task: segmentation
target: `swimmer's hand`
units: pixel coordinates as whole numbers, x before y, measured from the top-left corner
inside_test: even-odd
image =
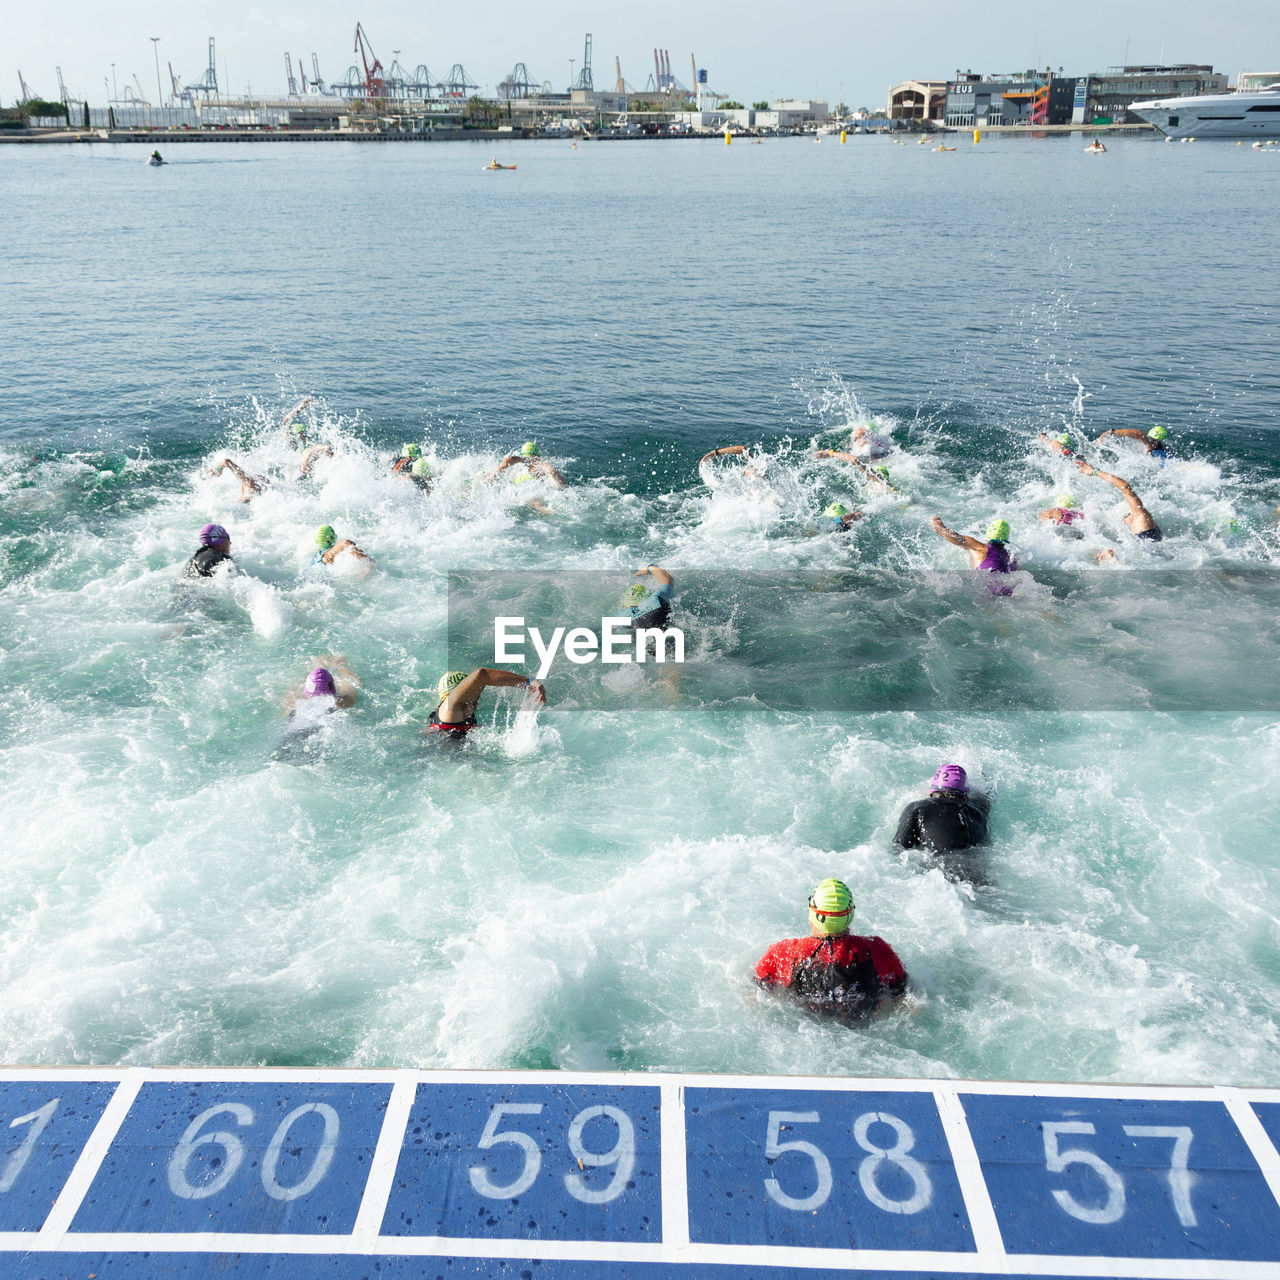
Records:
[[[823,449],[819,450],[815,450],[812,455],[815,458],[823,459],[833,456],[832,451],[828,449]]]
[[[946,527],[940,516],[935,515],[929,519],[930,526],[934,531],[939,533],[943,532]]]
[[[1082,457],[1077,457],[1075,461],[1078,470],[1083,474],[1087,476],[1092,476],[1096,474],[1096,469]]]
[[[546,705],[546,697],[544,685],[540,680],[530,680],[526,687],[526,694],[540,705]]]

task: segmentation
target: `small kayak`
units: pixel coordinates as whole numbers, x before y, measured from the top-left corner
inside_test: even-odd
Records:
[[[514,170],[518,167],[515,165],[502,165],[495,162],[485,166],[484,167],[485,170]]]

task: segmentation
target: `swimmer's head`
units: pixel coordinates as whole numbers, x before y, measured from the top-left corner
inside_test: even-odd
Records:
[[[837,936],[848,931],[855,909],[850,890],[842,881],[829,877],[816,887],[809,899],[809,918],[811,926],[827,936]]]
[[[332,547],[336,541],[336,533],[331,525],[325,524],[319,527],[314,535],[316,545],[322,550],[326,550]]]
[[[1148,438],[1160,442],[1165,441],[1169,435],[1167,428],[1161,425],[1157,425],[1149,430],[1147,434]]]
[[[639,605],[645,598],[648,593],[643,585],[637,583],[629,587],[624,594],[622,598],[622,602],[624,606],[629,608]]]
[[[336,696],[335,683],[331,672],[325,668],[319,667],[310,672],[306,679],[304,691],[306,697],[331,696]]]
[[[986,540],[990,542],[1007,542],[1010,534],[1010,526],[1006,520],[998,518],[991,521],[986,531]]]
[[[874,467],[873,471],[880,476],[883,480],[888,481],[889,479],[889,471],[886,465],[881,464]]]
[[[422,477],[430,477],[432,474],[430,465],[426,459],[418,456],[413,462],[410,471],[413,476]]]
[[[461,683],[468,677],[466,671],[448,671],[440,677],[437,686],[438,697],[442,701]]]
[[[1069,433],[1063,432],[1056,437],[1056,442],[1065,447],[1071,447],[1071,438]]]
[[[416,459],[421,457],[421,450],[418,444],[410,442],[406,443],[402,446],[402,456],[412,459]]]
[[[215,523],[209,523],[202,527],[199,534],[199,539],[201,547],[215,547],[223,543],[230,543],[229,535],[223,526]]]
[[[838,519],[843,517],[849,513],[849,509],[839,502],[833,502],[826,507],[823,513],[824,517]]]
[[[290,425],[291,431],[296,435],[300,436],[305,436],[307,432],[306,424],[303,421],[295,419]]]
[[[521,447],[519,451],[521,456],[526,457],[536,457],[540,456],[539,448],[536,442],[531,440],[525,442]]]
[[[1067,492],[1058,496],[1057,504],[1060,508],[1071,509],[1076,507],[1076,502],[1073,496]]]
[[[962,792],[967,792],[968,788],[966,771],[961,765],[949,763],[940,767],[934,774],[930,784],[931,790],[952,790]]]

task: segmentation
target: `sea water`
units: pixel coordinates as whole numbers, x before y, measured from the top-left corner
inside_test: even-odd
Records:
[[[1275,225],[1280,158],[1233,145],[1118,138],[1098,157],[1074,137],[967,140],[953,154],[882,138],[500,146],[515,172],[484,172],[495,144],[171,146],[164,169],[146,167],[147,145],[3,148],[0,212],[6,265],[0,422],[0,844],[0,1062],[521,1068],[525,1067],[1276,1084],[1280,969],[1274,780],[1280,767],[1275,510],[1280,498]],[[469,742],[441,752],[423,734],[438,676],[460,652],[492,665],[485,635],[457,636],[459,588],[496,570],[593,607],[651,562],[671,570],[690,655],[681,672],[634,666],[591,682],[562,664],[548,676],[546,709],[490,691]],[[864,1030],[831,1025],[754,992],[750,969],[769,942],[805,932],[808,892],[830,874],[851,884],[857,929],[889,939],[913,978],[907,1007]],[[897,813],[952,759],[995,793],[984,875],[960,881],[891,845]],[[1129,480],[1167,534],[1157,549],[1128,536],[1120,494],[1043,450],[1035,435],[1167,423],[1176,449],[1163,467],[1123,440],[1088,448],[1091,459]],[[1021,570],[1010,598],[973,590],[964,555],[929,531],[932,515],[969,534],[1006,517]],[[848,465],[811,458],[862,423],[891,438],[894,494],[871,492]],[[357,708],[299,723],[283,710],[319,662],[342,664],[360,681]],[[480,480],[528,438],[571,479],[567,490]],[[194,583],[180,575],[207,520],[228,527],[239,573]],[[312,438],[333,448],[304,486],[279,418],[305,393]],[[371,574],[309,567],[320,522],[375,558]],[[437,477],[429,497],[388,472],[402,441],[420,441]],[[1064,539],[1036,517],[1066,490],[1086,509],[1083,539]],[[699,457],[729,443],[758,449],[762,480]],[[817,515],[836,499],[865,513],[847,536],[821,534]],[[245,505],[223,457],[271,483]]]

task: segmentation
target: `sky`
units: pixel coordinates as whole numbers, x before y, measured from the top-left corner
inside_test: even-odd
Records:
[[[0,101],[8,106],[19,97],[19,71],[34,94],[57,99],[59,66],[69,94],[105,106],[113,72],[121,92],[127,82],[153,102],[157,95],[156,51],[164,95],[169,94],[168,62],[184,83],[201,81],[208,61],[208,39],[215,36],[220,87],[261,96],[285,95],[284,52],[310,71],[313,51],[326,80],[342,80],[353,63],[357,20],[385,68],[396,56],[409,73],[423,63],[438,80],[459,62],[486,95],[521,61],[533,79],[562,92],[582,67],[585,34],[593,33],[592,77],[597,90],[615,87],[617,57],[627,83],[642,91],[653,70],[653,49],[668,50],[672,73],[687,87],[692,80],[691,54],[708,70],[710,88],[738,100],[808,98],[883,108],[889,87],[908,79],[947,79],[958,70],[995,73],[1050,67],[1075,76],[1126,63],[1208,63],[1234,80],[1239,71],[1280,69],[1280,6],[1273,0],[1220,0],[1211,6],[1184,0],[1090,0],[1049,14],[1033,2],[997,7],[944,0],[922,5],[855,6],[847,0],[803,0],[793,9],[774,0],[745,0],[691,10],[687,4],[663,0],[623,8],[565,0],[557,5],[498,0],[431,13],[424,4],[401,1],[278,0],[271,6],[236,0],[176,5],[139,0],[65,0],[51,5],[2,0],[10,16],[2,19],[12,66],[0,66]]]

